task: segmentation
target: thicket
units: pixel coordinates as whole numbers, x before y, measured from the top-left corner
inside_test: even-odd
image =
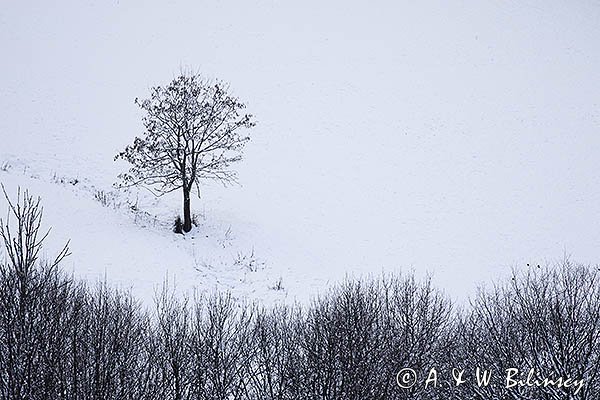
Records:
[[[251,304],[241,304],[225,293],[191,299],[175,297],[167,288],[157,296],[154,308],[145,308],[130,295],[101,284],[91,287],[61,272],[59,263],[68,253],[67,246],[52,263],[38,258],[45,236],[40,231],[42,212],[39,202],[26,193],[10,204],[9,217],[0,224],[4,255],[0,265],[0,399],[209,399],[213,400],[262,399],[529,399],[600,399],[598,380],[600,376],[600,287],[597,269],[566,263],[554,268],[542,268],[515,275],[511,280],[480,292],[467,309],[456,309],[444,294],[433,287],[429,279],[418,281],[412,276],[388,276],[367,280],[347,280],[305,307],[280,305],[267,308]],[[508,390],[498,382],[482,388],[471,382],[456,387],[451,373],[464,368],[466,377],[472,377],[475,367],[487,368],[501,377],[507,368],[534,369],[542,376],[567,376],[586,379],[585,387],[574,397],[572,389],[549,387],[519,387]],[[397,384],[397,373],[408,366],[416,371],[419,381],[407,390]],[[439,380],[435,388],[423,385],[432,368],[436,368]]]

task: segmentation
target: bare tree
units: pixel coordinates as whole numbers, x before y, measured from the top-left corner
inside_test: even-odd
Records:
[[[335,400],[340,399],[514,399],[599,399],[600,389],[593,383],[600,379],[600,273],[598,268],[572,264],[568,260],[555,268],[538,268],[514,273],[512,278],[480,292],[467,308],[459,313],[429,279],[418,281],[412,276],[393,276],[345,282],[314,300],[310,306],[282,306],[270,309],[239,303],[229,294],[217,294],[190,302],[178,298],[166,287],[157,299],[155,313],[149,314],[132,296],[101,283],[95,290],[60,272],[60,261],[69,254],[66,246],[54,261],[46,262],[39,256],[46,236],[41,229],[42,211],[39,200],[19,191],[16,201],[8,201],[8,217],[0,220],[0,360],[0,400],[45,399],[130,399],[169,400],[214,399],[222,400],[291,399]],[[520,369],[516,379],[561,381],[562,377],[581,382],[577,386],[528,384],[506,387],[507,370]],[[397,378],[405,366],[415,369],[415,386],[400,389]],[[427,389],[422,383],[432,366],[440,373],[440,381]],[[479,384],[477,367],[491,374],[490,384]],[[455,371],[464,371],[468,384],[455,385]]]
[[[163,289],[156,301],[156,311],[154,333],[150,338],[149,346],[153,355],[153,363],[159,367],[161,379],[160,384],[163,391],[162,398],[178,400],[190,399],[190,378],[191,361],[189,347],[191,332],[191,316],[187,297],[180,301],[170,289],[167,284],[163,284]]]
[[[279,305],[272,308],[263,308],[258,311],[254,322],[253,329],[254,354],[248,374],[248,398],[253,399],[276,400],[285,400],[294,398],[293,386],[299,384],[302,378],[298,372],[300,366],[296,362],[299,358],[295,357],[298,344],[295,326],[302,320],[300,307],[296,306]]]
[[[12,202],[2,186],[2,190],[8,204],[9,211],[6,220],[0,218],[0,243],[4,249],[5,259],[0,261],[0,399],[40,398],[39,393],[45,391],[51,380],[54,387],[60,384],[55,377],[48,374],[49,369],[44,366],[54,361],[53,357],[60,349],[55,339],[63,334],[61,315],[68,307],[64,299],[71,290],[70,282],[58,274],[56,267],[69,253],[67,244],[51,264],[39,260],[39,256],[48,233],[44,234],[41,229],[43,212],[39,198],[35,199],[26,191],[22,194],[19,188],[16,202]],[[47,307],[50,302],[54,302],[51,310]]]
[[[409,390],[399,388],[396,382],[397,373],[403,368],[409,366],[416,368],[420,377],[429,367],[441,365],[446,333],[452,323],[452,304],[442,293],[434,289],[429,279],[420,282],[411,277],[394,276],[373,280],[359,281],[348,281],[334,288],[325,296],[318,298],[306,312],[306,317],[297,319],[295,345],[289,348],[293,360],[287,387],[290,397],[328,400],[341,399],[430,399],[440,395],[441,390],[427,390],[421,385],[416,385]]]
[[[461,327],[463,358],[471,364],[483,366],[491,371],[492,375],[505,377],[508,368],[518,368],[525,377],[530,370],[534,371],[533,378],[538,380],[564,378],[583,379],[585,383],[581,389],[558,387],[551,385],[539,387],[518,386],[507,389],[503,382],[496,379],[489,386],[463,385],[467,392],[462,394],[462,398],[486,398],[527,399],[532,398],[557,399],[598,399],[600,391],[595,383],[600,376],[600,274],[595,268],[573,264],[567,260],[562,264],[553,269],[548,267],[515,273],[509,282],[497,286],[492,290],[482,290],[472,304],[471,311],[463,320]]]
[[[238,305],[230,294],[213,294],[204,303],[197,301],[194,307],[194,324],[190,342],[190,351],[193,358],[193,398],[211,400],[240,400],[247,399],[247,383],[250,366],[255,355],[254,344],[252,340],[252,327],[254,319],[254,309],[246,305]]]
[[[227,86],[220,82],[210,83],[199,76],[182,74],[165,87],[157,86],[152,89],[149,99],[134,101],[146,114],[143,120],[145,130],[142,137],[136,137],[133,143],[114,158],[125,160],[132,164],[128,172],[120,175],[122,187],[141,185],[152,191],[156,196],[182,189],[184,214],[183,231],[190,232],[192,225],[190,202],[190,195],[194,188],[200,197],[200,180],[205,179],[213,179],[226,183],[235,181],[235,173],[228,168],[241,159],[241,151],[250,138],[239,133],[244,128],[252,128],[255,124],[251,114],[241,114],[246,105],[227,93]]]

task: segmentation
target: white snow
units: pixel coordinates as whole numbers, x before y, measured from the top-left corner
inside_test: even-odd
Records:
[[[307,297],[344,276],[413,269],[419,276],[431,271],[437,284],[462,301],[482,282],[492,282],[515,266],[551,262],[569,254],[579,262],[597,264],[600,241],[600,176],[597,165],[600,152],[600,5],[594,2],[524,1],[519,2],[439,1],[365,3],[354,2],[262,2],[107,2],[13,3],[4,5],[0,18],[0,111],[0,167],[6,162],[8,171],[0,171],[0,179],[13,194],[18,184],[43,198],[47,224],[53,226],[53,246],[71,237],[73,253],[65,267],[88,279],[108,279],[147,299],[168,273],[181,289],[232,289],[236,294],[271,301]],[[224,188],[208,183],[201,199],[193,201],[195,212],[205,217],[191,236],[179,237],[167,229],[179,209],[178,194],[157,200],[141,192],[137,206],[151,217],[137,217],[124,207],[104,207],[93,197],[97,190],[109,191],[122,165],[111,158],[141,132],[141,115],[132,99],[147,96],[152,85],[167,83],[182,67],[226,80],[259,121],[243,160],[237,167],[241,187]],[[269,290],[281,278],[284,290]],[[80,180],[78,184],[60,183],[60,178]],[[243,265],[254,252],[253,266]]]

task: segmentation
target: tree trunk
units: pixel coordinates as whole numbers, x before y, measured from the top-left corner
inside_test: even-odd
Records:
[[[188,232],[192,229],[191,211],[190,200],[190,192],[185,186],[183,189],[184,200],[183,204],[184,212],[184,216],[183,231],[187,233]]]

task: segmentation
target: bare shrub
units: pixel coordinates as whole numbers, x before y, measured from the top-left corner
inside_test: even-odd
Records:
[[[237,400],[246,398],[249,369],[254,356],[252,329],[251,328],[254,315],[252,308],[238,305],[234,299],[228,294],[214,294],[205,302],[197,301],[194,306],[194,324],[190,343],[193,362],[192,372],[193,376],[193,396],[198,399]]]
[[[469,308],[457,313],[448,299],[432,286],[430,279],[418,281],[412,276],[385,276],[377,279],[348,280],[315,300],[308,307],[284,306],[265,308],[240,303],[229,294],[217,294],[188,301],[165,288],[157,297],[154,313],[147,313],[132,296],[101,283],[92,289],[59,271],[60,262],[70,253],[66,245],[52,263],[39,259],[47,233],[43,233],[40,200],[19,191],[15,202],[9,201],[9,218],[0,221],[0,239],[5,253],[0,265],[0,400],[45,399],[113,399],[200,400],[383,399],[598,399],[600,390],[594,383],[600,376],[600,271],[566,261],[555,268],[535,268],[518,274],[489,290],[481,290]],[[507,390],[504,378],[507,368],[534,369],[534,377],[585,379],[585,385],[575,394],[573,388],[519,386]],[[410,389],[399,389],[395,375],[406,366],[414,369],[421,380]],[[473,377],[476,366],[490,370],[494,378],[488,386],[477,386]],[[450,379],[454,367],[465,370],[470,383],[455,387]],[[439,371],[440,381],[436,388],[423,386],[423,379],[432,367]],[[253,254],[238,263],[255,271],[256,262]]]
[[[451,306],[448,300],[432,287],[429,280],[417,282],[411,277],[394,277],[363,281],[348,281],[327,295],[315,301],[304,319],[296,323],[296,339],[299,349],[294,356],[296,374],[293,378],[292,398],[331,399],[368,399],[424,398],[431,393],[418,386],[409,391],[401,391],[395,384],[396,373],[406,366],[411,366],[419,370],[436,364],[442,355],[441,339],[452,322]]]
[[[600,276],[598,270],[566,261],[555,268],[535,268],[522,273],[515,272],[511,280],[490,290],[482,290],[472,304],[471,310],[461,322],[461,336],[466,339],[463,347],[463,359],[472,364],[486,366],[497,376],[507,376],[506,368],[517,368],[526,375],[518,377],[524,379],[531,368],[535,370],[535,378],[566,378],[585,379],[586,385],[574,396],[575,388],[566,389],[553,386],[543,387],[517,387],[506,389],[504,381],[481,388],[474,386],[464,387],[474,395],[492,398],[501,394],[504,398],[519,399],[532,397],[554,399],[576,398],[581,399],[597,399],[600,395],[600,390],[595,383],[600,376]]]

